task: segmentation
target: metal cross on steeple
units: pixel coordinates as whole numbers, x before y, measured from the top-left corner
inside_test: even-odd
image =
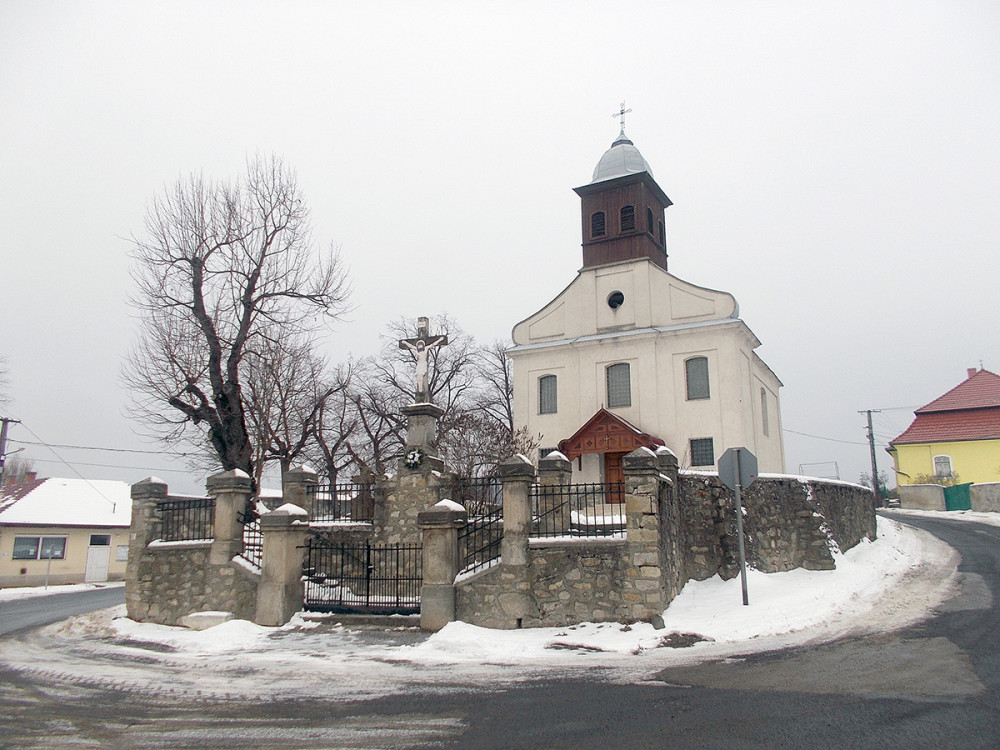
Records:
[[[624,134],[625,122],[625,115],[633,110],[630,108],[626,109],[626,105],[624,101],[620,104],[620,110],[617,112],[612,114],[612,117],[619,117],[620,119],[621,132]]]

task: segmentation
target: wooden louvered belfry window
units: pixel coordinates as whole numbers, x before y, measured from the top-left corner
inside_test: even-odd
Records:
[[[621,208],[620,214],[621,222],[621,232],[630,232],[635,230],[635,209],[633,205],[628,205]]]
[[[600,237],[605,235],[605,215],[603,211],[592,213],[591,222],[591,233],[592,237]]]

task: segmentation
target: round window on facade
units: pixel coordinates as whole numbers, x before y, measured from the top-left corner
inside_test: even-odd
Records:
[[[616,309],[624,303],[624,294],[620,291],[614,291],[608,296],[607,301],[608,305],[613,309]]]

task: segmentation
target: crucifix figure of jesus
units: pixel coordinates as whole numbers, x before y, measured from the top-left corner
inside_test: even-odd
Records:
[[[447,335],[442,335],[431,337],[429,333],[429,319],[421,316],[418,321],[416,338],[403,339],[399,341],[399,348],[409,350],[413,353],[416,359],[415,378],[415,403],[430,403],[430,398],[428,377],[429,367],[428,357],[431,349],[449,344]]]

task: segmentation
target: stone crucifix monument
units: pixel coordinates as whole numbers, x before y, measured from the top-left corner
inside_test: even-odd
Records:
[[[436,454],[437,422],[444,412],[442,408],[432,403],[429,383],[430,355],[433,350],[448,344],[448,337],[444,335],[429,335],[429,319],[421,316],[418,320],[417,337],[399,340],[399,348],[413,352],[415,360],[414,389],[414,402],[400,410],[407,418],[407,438],[404,454],[399,467],[401,473],[425,473],[443,470],[443,462]]]
[[[407,420],[406,444],[395,477],[388,482],[383,515],[377,516],[376,541],[383,543],[417,543],[421,537],[416,514],[438,502],[444,461],[437,455],[436,441],[438,421],[445,410],[431,402],[430,383],[430,359],[434,350],[449,344],[447,335],[430,335],[428,318],[422,317],[418,319],[417,337],[399,340],[399,349],[411,351],[415,361],[413,402],[400,410]]]

